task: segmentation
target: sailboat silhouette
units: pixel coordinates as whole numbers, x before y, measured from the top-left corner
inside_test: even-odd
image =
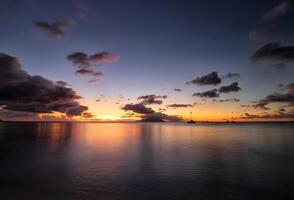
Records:
[[[193,119],[192,121],[192,112],[190,112],[190,121],[186,122],[191,124],[196,123]]]

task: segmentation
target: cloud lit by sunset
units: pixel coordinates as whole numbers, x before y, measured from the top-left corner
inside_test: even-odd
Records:
[[[294,85],[293,75],[294,48],[292,38],[283,36],[292,30],[291,22],[290,3],[285,3],[262,14],[262,3],[257,3],[255,11],[236,24],[235,19],[239,19],[242,13],[237,11],[238,4],[232,3],[218,10],[218,3],[212,7],[200,2],[185,2],[167,1],[134,3],[132,9],[122,2],[117,2],[111,6],[106,1],[97,2],[91,1],[82,4],[69,1],[62,2],[53,13],[47,8],[56,7],[57,2],[45,2],[41,4],[27,3],[19,4],[7,1],[1,3],[0,22],[4,28],[1,32],[0,63],[0,118],[4,120],[31,121],[96,121],[163,121],[176,122],[189,120],[191,111],[193,120],[200,121],[285,121],[293,119]],[[242,5],[242,11],[251,9],[249,4]],[[206,15],[212,12],[216,14],[212,19]],[[276,27],[278,21],[283,22],[284,26]]]

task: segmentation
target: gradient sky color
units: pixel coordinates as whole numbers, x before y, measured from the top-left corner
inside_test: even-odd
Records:
[[[168,109],[163,113],[171,115],[178,115],[187,119],[192,110],[194,120],[224,121],[234,118],[241,120],[251,120],[252,117],[241,119],[245,113],[252,115],[264,115],[273,114],[284,105],[287,114],[293,115],[293,104],[279,103],[272,103],[268,105],[271,110],[265,110],[252,107],[243,107],[239,105],[251,105],[271,94],[284,92],[277,85],[293,83],[294,66],[293,61],[286,61],[286,68],[278,69],[271,66],[282,62],[254,62],[249,58],[257,49],[269,42],[280,42],[284,46],[293,46],[294,42],[294,5],[292,1],[265,0],[261,1],[252,1],[230,0],[226,1],[198,0],[127,0],[123,1],[115,0],[68,0],[60,1],[28,0],[0,1],[0,44],[0,52],[8,54],[17,58],[25,71],[33,75],[40,75],[54,81],[63,80],[80,95],[84,97],[80,103],[87,106],[94,115],[93,119],[112,120],[122,120],[126,112],[121,109],[125,104],[138,103],[137,97],[150,94],[163,95],[169,96],[161,105],[150,105],[155,110],[162,108]],[[105,73],[96,83],[88,83],[89,77],[75,74],[76,68],[66,57],[75,52],[83,52],[90,55],[103,51],[107,51],[119,56],[119,61],[104,64],[96,69]],[[49,37],[33,25],[34,21],[54,22],[63,19],[71,20],[74,25],[62,38],[57,40]],[[231,84],[237,80],[242,91],[222,95],[216,100],[234,98],[240,99],[240,102],[228,102],[222,103],[214,102],[212,98],[207,98],[204,103],[203,98],[193,97],[192,94]],[[220,85],[199,86],[194,84],[186,85],[187,81],[209,74],[214,71],[221,77],[229,73],[240,73],[240,78],[225,79]],[[271,11],[283,3],[287,3],[286,9],[271,18],[266,16]],[[172,104],[195,104],[193,107],[172,109],[166,106]],[[272,119],[257,117],[252,120],[285,120],[277,118]],[[268,30],[264,35],[259,31],[258,37],[253,34],[258,30]],[[106,96],[100,102],[96,101],[100,95]],[[173,89],[178,87],[184,91],[177,92]]]

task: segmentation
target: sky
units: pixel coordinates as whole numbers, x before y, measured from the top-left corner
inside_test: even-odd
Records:
[[[177,121],[190,120],[191,111],[193,120],[202,121],[261,121],[294,120],[294,115],[294,29],[293,25],[294,13],[294,2],[289,0],[267,0],[253,1],[229,0],[225,1],[197,0],[79,0],[50,1],[40,0],[0,0],[0,7],[0,118],[6,120],[63,120],[132,121],[136,120],[149,121]]]

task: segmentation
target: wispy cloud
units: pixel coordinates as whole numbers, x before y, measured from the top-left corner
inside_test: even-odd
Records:
[[[103,76],[105,75],[101,72],[94,72],[93,70],[85,69],[80,69],[76,71],[75,74],[78,75],[84,75],[98,77]]]
[[[178,88],[174,88],[174,91],[179,92],[183,91],[183,90]]]
[[[33,22],[34,26],[36,27],[43,32],[49,37],[55,40],[57,40],[62,39],[69,30],[73,28],[74,22],[71,20],[57,20],[53,22],[37,21]]]
[[[171,108],[184,108],[191,107],[194,105],[190,104],[171,104],[166,107]]]
[[[76,52],[67,56],[67,59],[73,62],[73,64],[80,68],[86,68],[94,66],[100,66],[104,64],[114,62],[118,60],[119,60],[120,57],[109,52],[106,52],[104,51],[102,52],[90,55],[85,54],[87,53],[80,52]]]
[[[274,36],[278,31],[278,29],[276,28],[271,28],[267,29],[261,29],[253,30],[249,32],[248,39],[254,41],[264,41],[268,40]]]
[[[288,13],[289,9],[290,11],[291,6],[290,1],[286,0],[287,1],[282,1],[282,2],[275,6],[264,14],[263,17],[263,19],[268,21],[269,20],[273,20],[281,17]]]

